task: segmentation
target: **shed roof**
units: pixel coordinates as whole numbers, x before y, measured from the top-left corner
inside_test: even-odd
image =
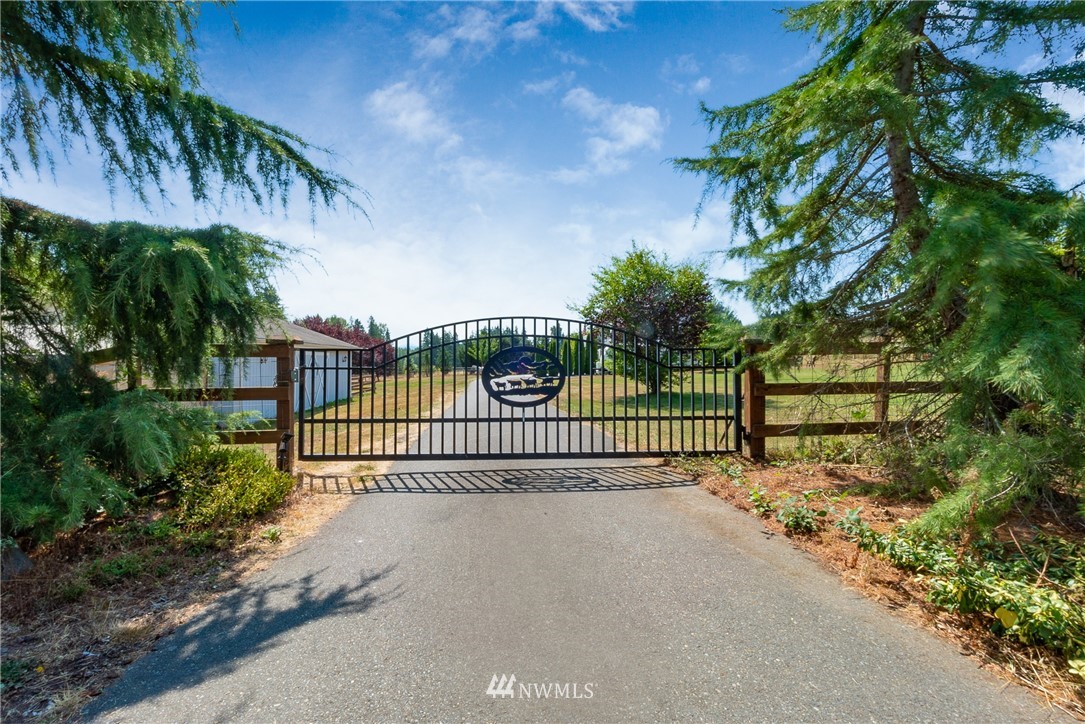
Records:
[[[309,329],[285,320],[266,320],[257,328],[257,345],[272,341],[292,340],[296,346],[319,349],[361,350],[358,346]]]

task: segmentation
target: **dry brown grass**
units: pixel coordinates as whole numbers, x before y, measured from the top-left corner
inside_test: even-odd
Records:
[[[377,379],[374,390],[330,406],[305,417],[315,423],[306,425],[305,450],[318,454],[344,454],[357,455],[375,452],[405,451],[424,428],[424,421],[439,414],[477,378],[456,374],[437,374],[431,375],[401,375]],[[401,420],[400,424],[372,424],[367,421],[381,418]],[[409,426],[401,422],[408,418],[414,421]],[[354,421],[335,423],[336,419]]]
[[[263,569],[351,502],[349,497],[314,495],[295,491],[278,512],[241,530],[225,547],[193,552],[160,541],[128,540],[101,521],[31,553],[34,568],[5,582],[1,593],[4,618],[2,622],[3,660],[23,669],[16,685],[5,688],[0,699],[0,714],[5,722],[36,721],[68,721],[76,717],[83,705],[123,672],[127,665],[150,650],[161,638],[257,571]],[[126,557],[139,561],[132,575],[104,580],[101,563]],[[141,515],[148,522],[160,513],[148,510]],[[271,526],[279,530],[274,541],[265,533]]]
[[[1028,646],[990,631],[991,622],[980,616],[951,613],[928,603],[925,583],[860,549],[832,525],[833,517],[814,534],[790,535],[781,522],[770,516],[761,518],[766,529],[775,535],[786,535],[792,544],[816,557],[821,563],[851,587],[917,625],[927,629],[952,642],[963,655],[971,656],[984,668],[1007,680],[1026,686],[1043,697],[1049,705],[1085,721],[1085,685],[1068,672],[1066,662],[1042,647]],[[748,485],[764,486],[773,501],[781,495],[800,495],[806,490],[821,489],[836,495],[848,493],[837,509],[863,507],[863,518],[875,529],[884,532],[898,523],[920,515],[932,500],[902,500],[874,492],[886,488],[887,476],[880,468],[857,465],[799,464],[774,466],[743,463],[744,486],[737,486],[707,460],[682,460],[683,470],[696,473],[702,487],[754,516]],[[1049,520],[1014,523],[1022,527],[1042,526],[1048,533],[1056,533],[1068,538],[1081,539],[1081,531],[1061,527]]]

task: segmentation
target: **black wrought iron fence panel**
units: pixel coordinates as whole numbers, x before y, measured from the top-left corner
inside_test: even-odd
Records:
[[[739,450],[741,409],[736,356],[711,349],[675,349],[625,330],[578,320],[520,316],[471,320],[422,330],[361,351],[307,349],[299,353],[298,453],[301,459],[320,460],[654,456],[664,454],[709,454]]]

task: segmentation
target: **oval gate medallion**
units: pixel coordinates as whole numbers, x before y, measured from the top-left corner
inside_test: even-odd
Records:
[[[488,395],[502,404],[517,407],[530,407],[544,404],[554,398],[564,386],[566,375],[565,368],[554,355],[538,347],[521,346],[501,350],[488,359],[481,373],[482,384]]]

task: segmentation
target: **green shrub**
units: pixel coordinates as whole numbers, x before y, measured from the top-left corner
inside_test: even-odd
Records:
[[[823,509],[816,511],[809,508],[795,496],[789,495],[781,498],[776,518],[783,524],[787,531],[801,533],[812,533],[818,529],[817,518],[827,516],[827,511]]]
[[[212,422],[206,410],[181,407],[146,389],[117,394],[106,380],[97,378],[87,366],[53,359],[35,364],[10,363],[6,360],[0,379],[0,397],[5,402],[0,427],[3,455],[0,459],[0,521],[5,535],[28,545],[50,540],[58,533],[79,527],[87,517],[102,512],[119,515],[141,487],[168,474],[179,457],[209,434]]]
[[[754,512],[759,516],[765,516],[771,513],[775,510],[775,506],[769,497],[768,490],[764,487],[756,484],[749,487],[749,500],[753,505]]]
[[[1046,491],[1061,490],[1077,498],[1079,509],[1085,513],[1085,428],[1081,420],[1068,417],[1057,424],[1034,413],[1020,410],[1010,415],[1003,429],[997,433],[980,432],[957,425],[950,425],[940,446],[950,470],[958,471],[959,486],[937,502],[911,526],[912,532],[925,537],[946,539],[968,530],[983,535],[994,529],[1015,506],[1037,499]]]
[[[1085,545],[1058,539],[1041,537],[1030,543],[1010,546],[987,540],[975,544],[966,552],[957,552],[946,543],[923,538],[906,529],[886,534],[878,533],[860,518],[860,509],[853,509],[836,524],[863,549],[884,558],[897,567],[917,573],[930,584],[929,601],[947,610],[987,615],[996,633],[1014,637],[1024,643],[1044,645],[1074,660],[1085,656]]]
[[[17,688],[21,686],[28,673],[33,669],[33,662],[23,659],[14,659],[6,658],[0,664],[0,691],[6,691],[13,688]]]
[[[208,445],[195,448],[182,458],[174,472],[173,478],[179,495],[177,517],[183,525],[190,527],[230,527],[274,510],[282,503],[293,487],[293,479],[287,474],[274,468],[259,449]]]
[[[104,586],[116,585],[124,580],[138,577],[147,572],[148,559],[142,554],[135,552],[118,555],[112,558],[94,561],[90,567],[89,574],[92,581],[97,584]]]

